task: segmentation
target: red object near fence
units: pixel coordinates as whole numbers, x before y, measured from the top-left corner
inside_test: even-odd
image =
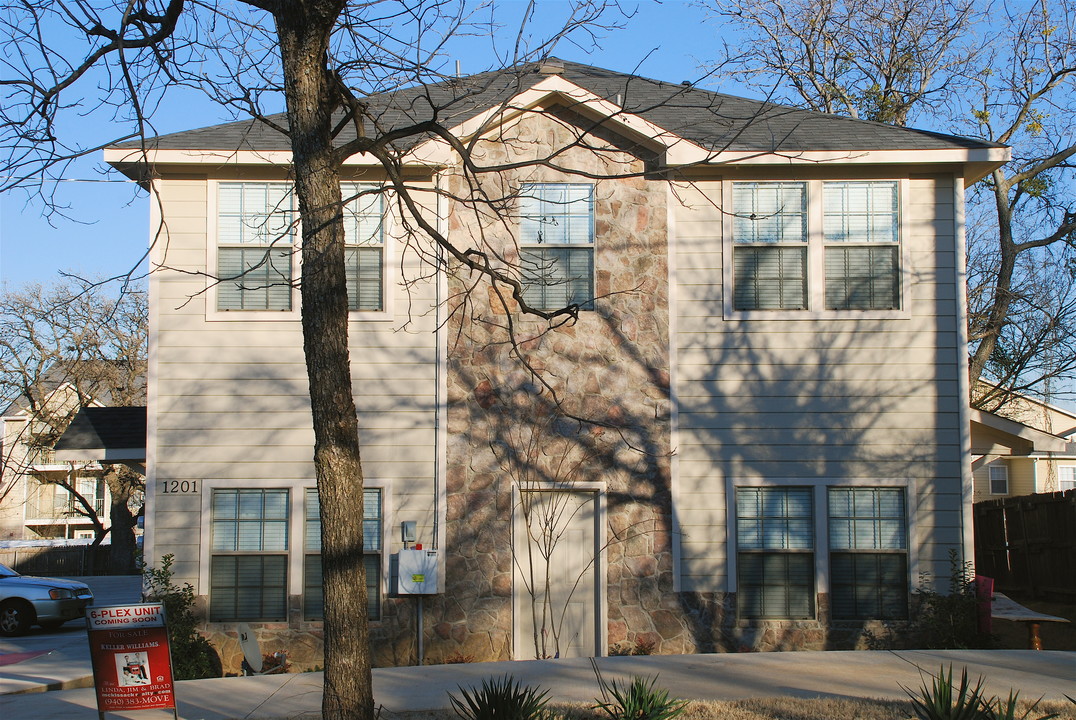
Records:
[[[977,615],[978,633],[985,635],[990,635],[992,631],[992,600],[994,588],[994,579],[986,576],[976,575],[975,582],[977,605]]]

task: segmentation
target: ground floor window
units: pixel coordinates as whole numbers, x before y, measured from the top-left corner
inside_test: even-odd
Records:
[[[323,599],[321,550],[321,529],[319,500],[316,488],[308,488],[305,493],[304,588],[304,618],[308,620],[320,620],[323,616]],[[368,620],[379,620],[381,616],[381,563],[382,541],[382,491],[378,489],[364,489],[364,514],[362,522],[364,562],[366,578]]]
[[[1058,470],[1059,490],[1063,492],[1070,490],[1076,490],[1076,464],[1069,466],[1060,466]]]
[[[215,622],[234,621],[281,621],[287,619],[287,584],[289,493],[288,489],[215,489],[212,496],[212,554],[210,568],[210,620]]]
[[[738,616],[746,618],[808,618],[814,615],[814,546],[812,489],[806,487],[736,488],[737,582]]]
[[[995,495],[1007,495],[1009,491],[1008,467],[1004,465],[991,465],[988,470],[989,476],[989,484],[990,494]]]
[[[899,619],[907,617],[908,586],[907,557],[907,540],[904,491],[900,488],[832,487],[828,489],[830,550],[831,612],[834,619]]]

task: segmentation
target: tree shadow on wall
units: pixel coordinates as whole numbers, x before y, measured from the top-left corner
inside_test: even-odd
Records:
[[[803,622],[737,624],[733,582],[734,514],[729,515],[727,491],[742,483],[808,487],[830,482],[909,483],[908,517],[946,505],[929,480],[959,474],[959,430],[955,416],[957,352],[937,339],[946,329],[941,318],[931,324],[870,320],[725,321],[712,317],[679,317],[675,397],[670,393],[670,359],[643,347],[624,331],[626,317],[609,301],[571,326],[532,334],[517,348],[543,376],[539,383],[513,359],[510,344],[473,344],[451,357],[449,513],[468,522],[450,522],[448,546],[461,555],[448,561],[449,584],[454,574],[487,578],[446,599],[455,609],[441,616],[448,625],[468,624],[471,607],[483,607],[499,632],[511,637],[512,555],[512,484],[550,487],[602,482],[606,494],[609,541],[603,546],[610,647],[623,643],[669,652],[831,647],[827,587],[816,587],[816,617]],[[938,545],[927,563],[944,563],[945,547],[959,540],[927,527],[908,543]],[[673,545],[678,545],[682,592],[673,593]],[[850,637],[875,625],[851,622],[841,624]],[[675,490],[670,465],[679,466]],[[674,421],[678,430],[674,448],[670,428]]]

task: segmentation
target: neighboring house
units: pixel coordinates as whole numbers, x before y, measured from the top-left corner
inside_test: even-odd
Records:
[[[1071,490],[1076,489],[1076,413],[1027,396],[1015,396],[994,413],[972,410],[972,460],[975,502],[1002,497]]]
[[[94,538],[93,524],[77,511],[75,497],[56,481],[68,483],[93,505],[94,512],[101,517],[106,517],[109,498],[108,488],[102,477],[103,467],[97,462],[71,462],[57,458],[53,447],[56,441],[53,427],[17,399],[4,412],[0,420],[2,424],[2,451],[0,455],[0,539],[23,540],[43,538],[49,539]],[[50,392],[42,406],[50,416],[59,417],[73,413],[79,404],[78,392],[70,383],[60,383]]]
[[[36,413],[23,396],[12,402],[0,417],[0,540],[91,539],[95,537],[94,526],[75,497],[64,485],[72,486],[91,504],[94,513],[107,527],[111,493],[104,477],[108,465],[114,462],[134,462],[134,469],[144,474],[145,434],[146,407],[123,408],[103,407],[98,400],[82,400],[73,382],[46,380],[47,394]],[[117,453],[114,448],[109,454],[76,449],[93,447],[94,441],[102,442],[94,427],[112,445],[134,443],[136,450]],[[64,425],[71,415],[73,420],[57,438],[57,424]]]
[[[550,63],[367,98],[388,124],[420,119],[432,101],[487,165],[559,152],[555,166],[513,166],[481,183],[493,198],[508,195],[506,220],[478,216],[466,202],[458,158],[437,142],[416,143],[402,163],[429,221],[460,244],[521,261],[526,297],[541,308],[580,302],[579,321],[542,334],[543,321],[514,317],[522,351],[572,411],[604,424],[583,427],[560,415],[503,343],[505,312],[482,283],[460,303],[474,277],[430,273],[419,257],[430,248],[411,236],[377,163],[359,156],[345,167],[345,216],[351,314],[350,344],[365,477],[364,547],[376,663],[415,661],[415,599],[398,595],[396,564],[405,523],[415,522],[415,539],[442,558],[437,594],[424,600],[425,656],[435,662],[456,653],[483,659],[604,654],[617,647],[650,647],[655,652],[848,647],[876,619],[905,620],[921,572],[948,578],[950,549],[971,558],[971,474],[964,306],[964,189],[1009,158],[1007,149],[989,143],[785,108],[571,63]],[[321,607],[318,509],[299,309],[288,139],[264,124],[240,122],[153,138],[145,155],[132,144],[106,149],[107,161],[153,187],[147,520],[146,558],[175,554],[175,581],[192,583],[206,614],[205,631],[223,648],[239,622],[254,622],[264,643],[317,637]],[[552,516],[559,543],[543,543],[540,518]]]

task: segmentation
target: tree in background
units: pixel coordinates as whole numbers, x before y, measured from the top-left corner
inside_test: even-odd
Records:
[[[49,285],[34,284],[0,293],[0,399],[28,417],[15,439],[30,450],[24,458],[8,447],[0,461],[4,483],[0,488],[0,501],[8,498],[18,475],[27,474],[38,455],[49,452],[80,409],[94,403],[113,406],[144,406],[148,336],[148,315],[146,293],[128,287],[114,295],[108,286],[68,280]],[[70,511],[88,521],[94,528],[96,546],[111,531],[113,539],[113,569],[124,573],[134,569],[134,528],[138,501],[144,488],[144,478],[129,467],[109,465],[102,468],[103,480],[111,491],[112,503],[107,515],[97,506],[95,495],[80,482],[77,471],[39,475],[36,480],[46,486],[59,487],[70,496]]]
[[[700,0],[699,4],[742,33],[742,42],[726,46],[719,70],[781,101],[831,113],[901,125],[913,122],[1013,146],[1013,160],[976,185],[969,193],[968,232],[968,333],[971,346],[970,375],[975,405],[992,410],[1002,406],[1011,392],[1076,395],[1073,371],[1076,367],[1076,197],[1072,159],[1076,149],[1073,120],[1076,109],[1076,9],[1070,3],[1030,2],[989,3],[971,0]],[[984,390],[980,378],[997,387]]]
[[[71,4],[27,0],[0,15],[0,30],[11,50],[4,59],[5,104],[0,109],[0,145],[9,150],[2,164],[12,183],[37,188],[41,174],[62,174],[70,160],[121,139],[144,139],[151,133],[151,115],[164,93],[181,86],[199,89],[237,116],[250,117],[281,133],[290,143],[292,173],[302,229],[301,317],[315,441],[313,459],[320,501],[324,600],[325,666],[322,716],[327,720],[373,717],[373,709],[361,526],[352,520],[363,515],[363,475],[348,348],[348,315],[340,170],[348,159],[361,154],[377,159],[399,204],[404,226],[419,240],[408,245],[431,262],[489,282],[504,307],[556,321],[573,318],[579,306],[550,311],[533,308],[525,300],[518,270],[484,248],[455,245],[433,222],[402,172],[407,150],[416,142],[435,139],[444,143],[466,170],[460,203],[495,220],[509,198],[484,196],[477,178],[506,168],[485,166],[470,153],[476,139],[463,140],[450,134],[455,108],[480,86],[447,94],[421,93],[408,108],[393,107],[383,99],[406,87],[425,87],[454,79],[442,52],[451,39],[488,37],[499,66],[512,67],[547,56],[561,39],[587,44],[604,25],[607,12],[618,13],[615,0],[582,0],[541,6],[555,15],[543,39],[531,29],[538,3],[514,6],[518,31],[506,50],[492,42],[507,10],[492,3],[460,0],[383,0],[379,2],[252,0],[227,4],[188,3],[183,0],[101,0]],[[57,125],[82,105],[112,110],[119,136],[75,148],[65,141]],[[502,83],[506,101],[519,84],[508,72],[485,75],[490,84]],[[286,107],[286,120],[270,117],[264,107]],[[535,158],[533,163],[556,167],[556,158]],[[381,93],[381,104],[370,101],[373,93]]]
[[[708,9],[743,33],[747,42],[726,43],[720,70],[779,102],[808,107],[812,110],[904,126],[911,118],[942,108],[952,92],[957,91],[981,50],[971,34],[981,15],[974,0],[779,0],[701,0],[697,4]]]

